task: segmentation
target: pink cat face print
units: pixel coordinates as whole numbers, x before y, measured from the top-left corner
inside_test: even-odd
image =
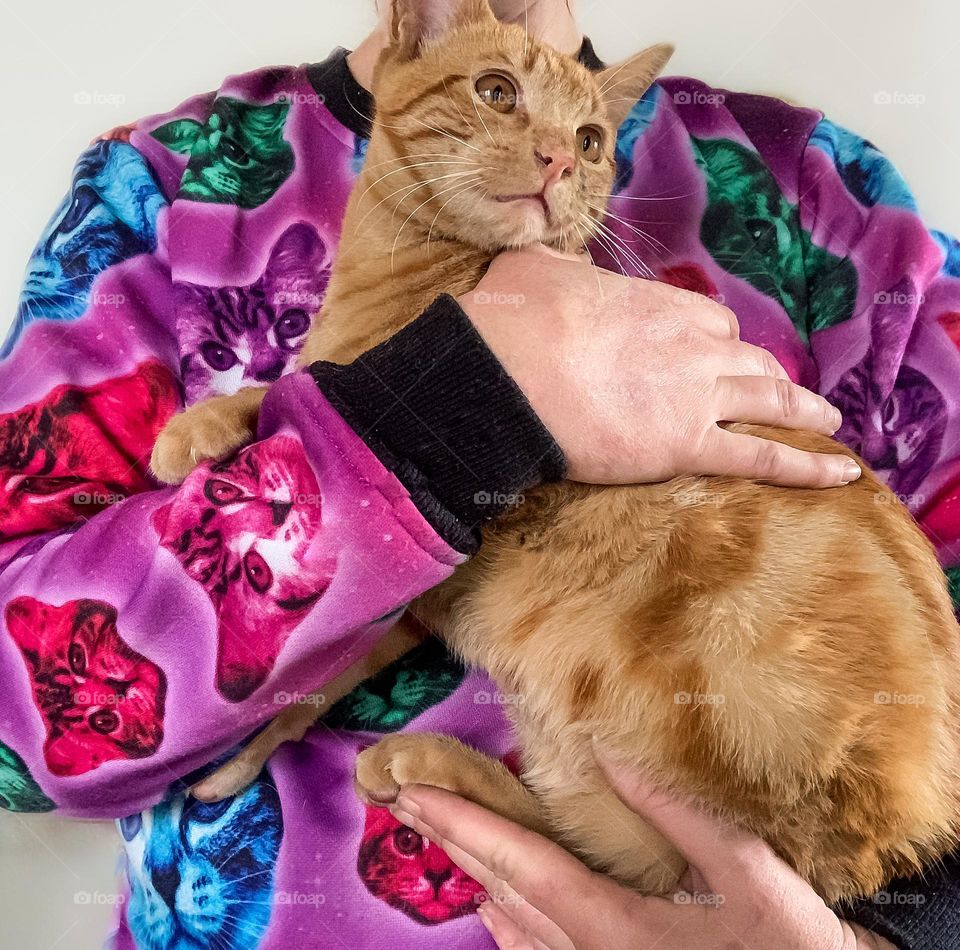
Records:
[[[246,448],[229,460],[201,465],[190,475],[172,502],[156,511],[152,520],[164,547],[173,553],[187,574],[205,588],[217,615],[216,687],[223,697],[236,703],[249,697],[268,677],[287,638],[326,591],[333,573],[333,559],[306,556],[322,525],[320,488],[299,441],[290,436],[279,435]]]
[[[43,751],[48,769],[56,776],[82,775],[109,760],[142,758],[154,754],[162,740],[166,680],[160,667],[130,647],[118,631],[116,608],[102,601],[85,599],[54,605],[25,595],[12,600],[5,609],[5,626],[22,655],[32,683],[34,700],[48,732]]]

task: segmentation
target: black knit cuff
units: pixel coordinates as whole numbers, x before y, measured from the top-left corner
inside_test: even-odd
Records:
[[[563,454],[522,393],[487,346],[455,299],[443,294],[412,324],[347,366],[318,361],[309,369],[324,395],[364,441],[401,480],[425,516],[450,545],[468,554],[479,545],[478,526],[519,501],[518,494],[539,483],[562,479],[566,468]]]
[[[960,950],[960,852],[955,852],[927,869],[923,876],[896,880],[874,897],[836,908],[839,915],[886,939],[902,950]]]

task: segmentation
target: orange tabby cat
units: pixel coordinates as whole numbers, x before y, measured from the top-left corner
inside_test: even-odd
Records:
[[[674,888],[685,864],[672,847],[616,798],[593,762],[592,735],[630,763],[769,841],[828,901],[874,892],[895,875],[916,871],[958,840],[958,629],[934,553],[904,508],[866,469],[860,481],[829,491],[783,489],[734,478],[683,478],[645,487],[594,487],[563,482],[528,492],[526,504],[485,528],[480,553],[412,608],[468,662],[488,670],[503,690],[524,697],[512,712],[523,757],[522,781],[497,763],[444,736],[394,734],[359,755],[355,775],[360,795],[383,802],[409,781],[444,786],[554,838],[599,870],[648,893]],[[321,316],[304,349],[303,360],[350,361],[409,322],[441,292],[467,293],[497,250],[540,240],[570,250],[594,233],[603,210],[590,201],[612,187],[614,128],[669,58],[669,47],[655,47],[598,75],[493,18],[484,0],[398,0],[393,42],[379,61],[373,84],[378,110],[365,167],[348,205],[337,263]],[[198,405],[173,420],[156,445],[153,469],[171,482],[182,479],[198,458],[220,456],[250,437],[262,391],[251,390]],[[549,216],[532,200],[493,200],[541,192],[544,141],[575,150],[573,166],[551,193]],[[740,426],[806,450],[847,452],[825,436]],[[430,182],[413,157],[427,152],[445,156],[459,177]],[[247,756],[266,755],[285,732],[280,727]],[[882,703],[878,693],[920,697],[911,703]]]

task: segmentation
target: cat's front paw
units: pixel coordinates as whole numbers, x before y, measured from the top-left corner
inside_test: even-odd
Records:
[[[431,733],[398,733],[385,738],[373,746],[360,752],[356,760],[354,784],[358,797],[368,804],[380,806],[394,802],[401,786],[413,783],[428,784],[462,794],[457,778],[462,772],[458,765],[468,751],[458,741],[449,737]]]
[[[253,434],[246,416],[223,409],[215,399],[207,403],[200,403],[171,418],[158,436],[151,455],[150,468],[159,481],[169,484],[180,484],[198,464],[206,460],[223,458],[249,441]]]

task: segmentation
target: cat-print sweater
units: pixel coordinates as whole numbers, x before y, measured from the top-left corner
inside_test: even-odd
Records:
[[[349,367],[295,368],[295,356],[323,297],[348,193],[363,161],[372,106],[338,51],[320,65],[266,69],[227,80],[219,90],[107,134],[80,156],[68,195],[45,230],[31,261],[12,332],[0,354],[0,802],[7,809],[117,818],[126,853],[126,882],[115,946],[215,947],[489,948],[492,941],[473,915],[478,889],[436,846],[357,800],[350,786],[355,753],[383,733],[407,728],[448,732],[496,756],[512,751],[501,695],[482,673],[464,668],[431,639],[337,704],[301,743],[283,745],[251,788],[216,806],[183,797],[187,784],[290,702],[301,701],[368,649],[412,598],[444,579],[477,548],[479,525],[530,483],[563,475],[559,450],[451,298],[443,298],[399,335]],[[744,338],[770,349],[796,380],[826,395],[845,415],[840,438],[864,456],[919,517],[960,590],[960,244],[925,227],[902,178],[873,146],[809,110],[676,77],[655,84],[618,132],[618,180],[609,225],[624,244],[595,246],[598,262],[634,274],[640,258],[658,279],[722,300],[738,314]],[[165,421],[185,403],[268,382],[257,442],[223,463],[200,465],[179,489],[158,487],[146,469],[152,442]],[[960,948],[960,862],[951,858],[916,882],[901,882],[847,913],[904,948]]]

